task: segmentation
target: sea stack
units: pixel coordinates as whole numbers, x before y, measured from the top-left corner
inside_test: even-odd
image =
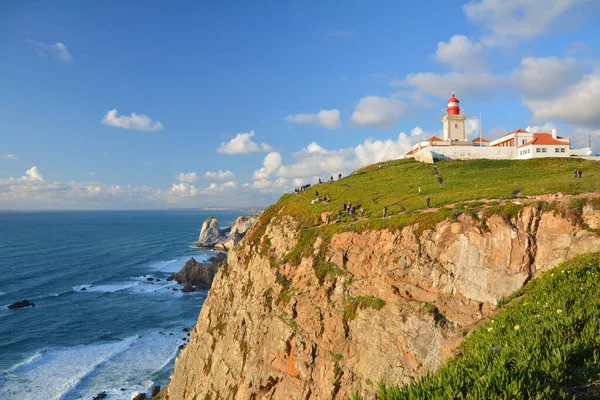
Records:
[[[202,226],[201,230],[196,247],[214,247],[218,242],[223,241],[227,239],[219,227],[218,222],[216,218],[211,216],[205,220]]]

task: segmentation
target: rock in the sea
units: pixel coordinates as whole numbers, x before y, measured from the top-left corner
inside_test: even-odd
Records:
[[[227,251],[233,249],[241,240],[256,221],[258,220],[259,216],[257,215],[250,215],[246,216],[242,216],[238,217],[231,227],[229,237],[225,240],[221,242],[216,244],[214,247],[215,250],[223,251]]]
[[[151,390],[151,397],[154,397],[158,395],[160,391],[161,388],[160,385],[154,385]]]
[[[100,393],[93,398],[93,400],[101,400],[106,398],[107,396],[106,392],[104,391]]]
[[[171,275],[166,279],[170,281],[174,280],[181,284],[185,285],[182,291],[193,291],[192,285],[202,289],[209,289],[217,271],[226,261],[226,255],[223,253],[218,253],[215,257],[211,257],[207,262],[201,263],[192,258],[186,262],[185,266],[177,273]]]
[[[152,277],[147,277],[146,280],[148,281],[152,281],[155,279]]]
[[[17,309],[29,307],[35,307],[35,305],[34,303],[27,300],[21,300],[23,301],[13,303],[8,306],[8,309]]]
[[[79,290],[81,291],[87,291],[87,288],[84,287]]]
[[[191,282],[187,281],[186,283],[185,281],[184,287],[180,290],[183,292],[191,292],[195,291],[195,289]]]
[[[214,217],[208,217],[204,222],[202,226],[196,247],[214,247],[217,243],[226,239],[226,236],[222,232],[219,226],[217,219]]]
[[[183,328],[182,332],[183,331],[184,332],[188,332],[191,330],[188,328]]]
[[[140,393],[138,394],[131,399],[133,400],[146,400],[147,398],[146,394],[144,393]]]

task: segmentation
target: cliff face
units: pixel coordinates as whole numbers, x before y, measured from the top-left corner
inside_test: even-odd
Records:
[[[447,220],[421,232],[416,225],[394,231],[382,230],[337,233],[326,240],[317,236],[299,257],[290,257],[302,240],[298,224],[294,219],[281,213],[273,215],[266,225],[258,221],[237,248],[229,253],[227,265],[219,270],[188,345],[179,355],[171,381],[165,393],[171,399],[317,399],[346,398],[355,391],[372,398],[379,382],[404,383],[425,372],[436,370],[455,348],[466,330],[492,309],[500,297],[510,294],[532,277],[566,259],[585,252],[600,251],[600,237],[595,233],[581,228],[559,213],[527,205],[512,219],[494,215],[483,221],[463,214],[453,221]],[[598,211],[588,209],[580,216],[590,227],[597,222]]]

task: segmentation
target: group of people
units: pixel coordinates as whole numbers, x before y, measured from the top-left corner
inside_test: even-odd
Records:
[[[356,215],[356,209],[352,202],[349,202],[344,205],[344,212],[349,215],[355,217]],[[361,206],[359,212],[360,213],[360,217],[363,217],[364,215],[364,210]]]
[[[309,182],[308,184],[300,186],[299,188],[295,188],[295,193],[299,193],[304,191],[310,188],[311,184]]]
[[[311,201],[311,204],[313,204],[325,202],[330,202],[331,199],[329,194],[322,198],[319,197],[319,194],[318,189],[315,193],[316,198]]]
[[[582,171],[577,169],[573,171],[574,177],[574,179],[581,178],[582,178]]]

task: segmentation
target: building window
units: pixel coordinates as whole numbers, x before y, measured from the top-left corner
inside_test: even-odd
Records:
[[[561,148],[560,151],[562,153],[566,152],[565,151],[565,148]]]
[[[455,128],[458,128],[458,124],[455,124]]]
[[[537,147],[536,152],[540,153],[538,152],[541,152],[541,150],[542,149],[538,148]]]
[[[555,153],[561,152],[560,151],[560,149],[559,148],[555,148]]]
[[[522,144],[525,144],[526,142],[526,141],[524,138],[522,141]]]
[[[542,152],[545,153],[547,152],[547,149],[546,148],[542,148]]]

